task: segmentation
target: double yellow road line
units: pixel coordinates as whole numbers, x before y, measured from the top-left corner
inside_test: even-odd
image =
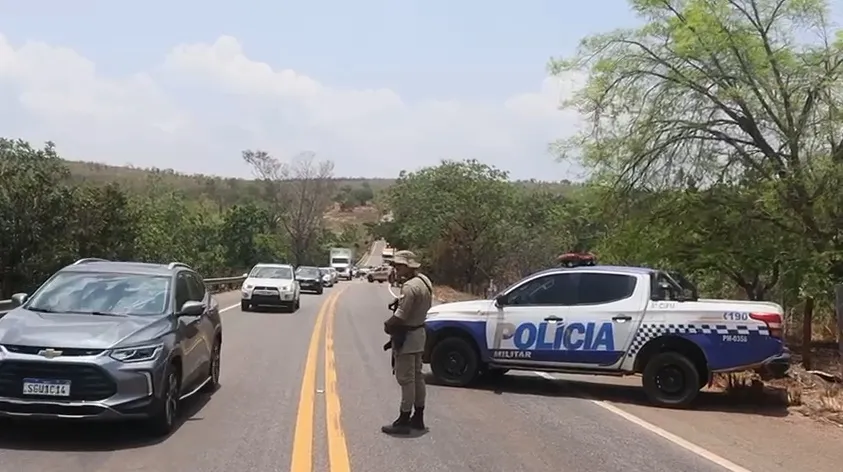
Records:
[[[347,445],[341,422],[341,408],[337,385],[337,378],[333,339],[333,328],[337,301],[347,286],[342,286],[335,289],[323,303],[317,316],[307,353],[296,421],[290,472],[312,472],[313,466],[314,416],[317,379],[317,364],[319,355],[320,337],[324,330],[324,376],[325,380],[324,395],[326,404],[326,427],[329,464],[331,472],[351,472],[350,463]]]

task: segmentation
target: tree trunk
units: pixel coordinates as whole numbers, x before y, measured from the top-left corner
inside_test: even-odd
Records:
[[[843,373],[843,284],[835,286],[835,301],[837,328],[837,337],[839,348],[838,357],[838,361],[840,364],[840,369]]]
[[[812,354],[811,350],[812,338],[812,325],[814,305],[814,297],[808,297],[805,301],[803,313],[802,359],[803,366],[809,370],[812,368]]]

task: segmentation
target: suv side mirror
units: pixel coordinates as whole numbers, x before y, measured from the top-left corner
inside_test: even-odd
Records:
[[[186,301],[181,308],[179,312],[179,316],[198,316],[202,315],[205,311],[205,304],[199,301]]]
[[[12,295],[11,300],[12,304],[16,307],[18,307],[22,305],[26,302],[28,298],[28,294],[26,293],[16,293]]]
[[[498,295],[495,299],[495,305],[498,307],[502,307],[506,305],[507,303],[507,296],[502,294]]]

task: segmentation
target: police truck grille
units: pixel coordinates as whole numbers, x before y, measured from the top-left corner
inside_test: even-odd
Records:
[[[115,394],[117,390],[114,380],[100,368],[94,365],[72,364],[60,362],[44,362],[10,361],[0,361],[0,396],[14,398],[48,398],[52,400],[96,401],[105,399]],[[23,395],[23,382],[24,378],[67,380],[71,382],[69,397],[43,397],[32,395]]]

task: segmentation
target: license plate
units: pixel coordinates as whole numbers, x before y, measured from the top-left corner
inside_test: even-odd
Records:
[[[70,392],[71,382],[66,380],[51,380],[27,378],[23,380],[23,395],[38,395],[43,396],[66,397],[70,396]]]
[[[256,290],[254,293],[258,295],[275,295],[276,293],[276,292],[265,290]]]

